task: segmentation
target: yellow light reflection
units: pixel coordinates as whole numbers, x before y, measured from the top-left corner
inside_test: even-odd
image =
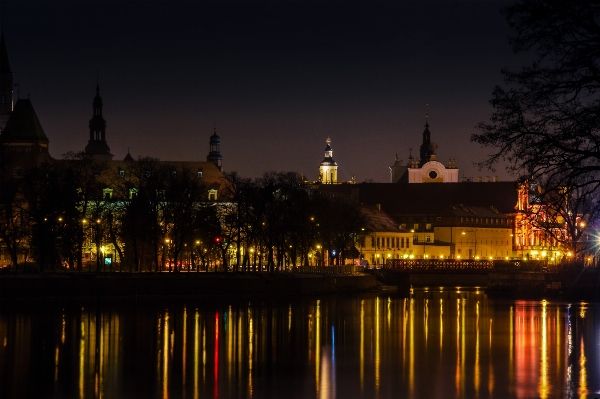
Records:
[[[321,344],[320,339],[320,325],[321,321],[320,306],[320,300],[317,300],[315,320],[316,337],[315,338],[315,386],[318,394],[320,385],[320,375],[321,369],[320,360],[321,362],[320,356],[321,358],[320,348]]]
[[[194,391],[193,395],[194,399],[199,399],[199,383],[198,379],[199,369],[199,313],[197,309],[196,309],[194,317]]]
[[[364,370],[365,364],[364,365],[365,357],[364,359],[365,336],[364,313],[364,300],[361,300],[360,305],[360,381],[361,395],[364,391]]]
[[[412,297],[410,300],[409,317],[410,317],[409,348],[409,396],[413,396],[414,392],[415,377],[414,375],[415,367],[414,360],[415,355],[414,350],[415,345],[414,342],[414,317],[415,319],[414,310],[414,300]]]
[[[476,397],[480,396],[479,395],[480,381],[480,345],[479,322],[479,301],[477,301],[476,306],[476,334],[475,357],[474,380],[474,385]]]
[[[542,333],[540,349],[540,373],[538,385],[538,393],[540,398],[544,399],[548,397],[549,390],[548,371],[548,348],[547,315],[547,304],[545,300],[542,303]]]
[[[168,398],[168,383],[169,371],[168,373],[169,365],[169,314],[166,310],[163,322],[163,342],[162,377],[162,388],[163,398],[166,399]]]
[[[582,335],[581,339],[580,348],[579,369],[580,367],[579,378],[579,384],[578,393],[581,399],[586,399],[589,392],[587,388],[587,380],[586,359],[584,345],[584,339]]]
[[[381,324],[380,317],[380,299],[378,296],[376,300],[375,327],[375,391],[377,396],[379,391],[381,382],[380,379],[380,322]]]
[[[440,298],[440,358],[442,355],[443,335],[443,300],[444,299]]]

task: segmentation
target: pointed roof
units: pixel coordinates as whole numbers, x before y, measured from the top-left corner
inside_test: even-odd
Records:
[[[6,46],[3,31],[0,40],[0,73],[11,73],[9,63]]]
[[[129,162],[133,162],[134,160],[130,153],[129,154],[129,149],[128,152],[123,161]]]
[[[48,142],[48,139],[44,132],[39,120],[29,99],[19,99],[16,103],[8,121],[0,137],[2,141],[28,139],[33,139],[42,140]]]

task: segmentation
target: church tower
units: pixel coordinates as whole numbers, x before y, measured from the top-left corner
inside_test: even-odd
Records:
[[[333,184],[337,183],[337,163],[333,160],[332,155],[333,151],[330,145],[332,140],[328,137],[326,141],[327,145],[325,149],[325,157],[321,163],[319,169],[319,182],[326,184]]]
[[[93,115],[89,122],[90,136],[88,144],[85,148],[85,154],[89,155],[98,160],[104,160],[108,161],[112,160],[113,156],[110,152],[110,149],[106,141],[105,134],[106,126],[106,122],[102,115],[102,107],[103,105],[102,100],[99,94],[99,86],[97,82],[96,95],[93,102]]]
[[[426,117],[425,129],[422,135],[422,143],[420,147],[420,161],[419,166],[423,166],[426,163],[430,161],[431,156],[434,152],[432,145],[431,140],[428,122]]]
[[[0,40],[0,132],[4,129],[13,110],[13,74],[10,69],[6,46],[3,31]]]
[[[207,157],[207,162],[212,162],[222,172],[222,157],[220,153],[220,137],[216,133],[216,127],[213,134],[210,138],[209,148],[210,147],[209,153]]]

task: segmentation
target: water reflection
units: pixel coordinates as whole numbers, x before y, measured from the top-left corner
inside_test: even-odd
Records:
[[[148,398],[342,398],[433,397],[480,398],[489,397],[592,398],[600,395],[600,304],[577,303],[571,304],[526,301],[491,302],[482,291],[416,291],[408,298],[371,295],[225,303],[154,304],[1,309],[0,318],[0,398]]]

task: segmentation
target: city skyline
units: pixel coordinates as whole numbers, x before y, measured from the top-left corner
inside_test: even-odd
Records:
[[[98,76],[107,124],[106,139],[116,159],[123,159],[129,149],[134,157],[149,155],[164,160],[205,161],[210,137],[215,126],[220,137],[224,171],[238,171],[242,176],[257,177],[268,171],[296,171],[315,181],[327,137],[332,139],[333,157],[339,164],[339,180],[387,182],[396,154],[406,162],[410,150],[417,157],[428,103],[431,139],[438,144],[438,160],[445,164],[455,157],[461,178],[496,175],[502,180],[513,179],[501,168],[495,172],[477,170],[471,163],[483,160],[487,151],[468,141],[476,123],[487,119],[493,110],[488,103],[494,85],[502,83],[501,67],[515,68],[527,62],[510,51],[508,40],[511,32],[499,10],[507,2],[430,2],[382,3],[265,3],[243,2],[200,3],[128,2],[27,2],[3,2],[1,10],[11,69],[15,74],[15,99],[30,97],[50,142],[50,154],[57,159],[68,151],[83,151],[89,137],[88,125]]]

